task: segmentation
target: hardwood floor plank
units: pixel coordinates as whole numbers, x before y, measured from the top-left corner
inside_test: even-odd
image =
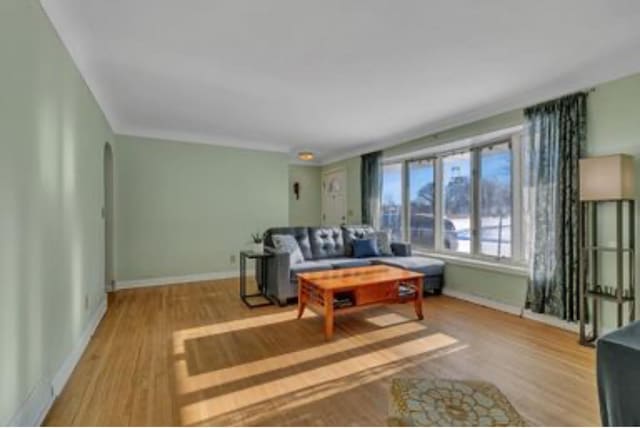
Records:
[[[247,309],[238,297],[237,279],[117,291],[103,320],[70,379],[45,420],[46,425],[380,425],[386,424],[387,394],[392,377],[433,377],[486,380],[497,385],[532,425],[595,425],[599,423],[595,379],[595,359],[593,349],[578,346],[576,334],[441,295],[424,299],[424,321],[416,321],[412,306],[394,304],[337,317],[333,342],[324,342],[321,318],[308,311],[300,321],[295,306]]]

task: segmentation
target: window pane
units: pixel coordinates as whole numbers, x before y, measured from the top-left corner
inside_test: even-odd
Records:
[[[511,148],[509,142],[481,149],[480,154],[480,252],[487,255],[506,257],[511,257],[512,207],[511,169],[512,159]]]
[[[470,232],[471,216],[471,159],[470,152],[447,156],[442,158],[443,176],[443,218],[442,230],[444,247],[458,252],[471,253],[471,236]]]
[[[398,241],[402,239],[402,164],[389,164],[383,166],[383,175],[381,213],[381,219],[380,224],[382,230],[391,231],[392,240]]]
[[[410,239],[414,247],[425,249],[434,249],[434,224],[435,204],[434,160],[420,160],[408,162],[409,184],[410,212],[409,226],[410,228]]]

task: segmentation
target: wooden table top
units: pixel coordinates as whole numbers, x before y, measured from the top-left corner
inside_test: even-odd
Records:
[[[385,265],[374,265],[370,266],[303,273],[296,275],[300,278],[322,289],[337,289],[351,287],[355,287],[388,282],[418,279],[423,277],[423,274]]]

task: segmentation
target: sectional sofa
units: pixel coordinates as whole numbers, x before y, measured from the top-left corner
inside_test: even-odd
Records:
[[[266,286],[267,294],[278,301],[281,305],[285,305],[289,300],[297,297],[297,273],[366,266],[373,264],[384,264],[423,273],[425,275],[424,288],[426,293],[439,294],[444,286],[444,262],[430,257],[412,256],[411,244],[400,242],[391,242],[391,248],[393,255],[362,258],[353,257],[353,239],[362,239],[375,231],[369,225],[344,225],[337,227],[279,227],[268,229],[264,237],[265,250],[273,254],[266,262],[263,268],[267,270],[266,275]],[[304,257],[304,262],[291,265],[289,253],[275,250],[272,235],[293,235]]]

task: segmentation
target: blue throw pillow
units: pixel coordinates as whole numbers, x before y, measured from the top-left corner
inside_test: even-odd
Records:
[[[369,239],[355,239],[353,242],[354,257],[359,258],[380,256],[378,250],[377,241],[374,237]]]

